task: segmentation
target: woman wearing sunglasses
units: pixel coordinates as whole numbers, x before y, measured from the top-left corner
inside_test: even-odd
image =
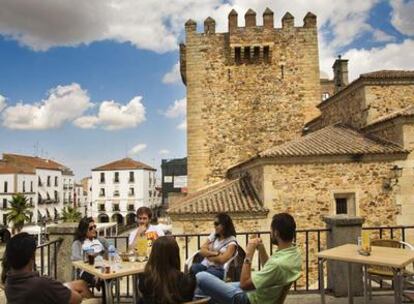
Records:
[[[109,245],[106,239],[97,237],[96,225],[92,217],[85,217],[80,220],[76,233],[74,241],[72,245],[72,250],[71,261],[83,260],[83,250],[86,248],[91,248],[94,252],[95,255],[107,255]],[[101,286],[101,282],[96,279],[92,274],[85,272],[80,272],[80,278],[87,282],[90,287],[95,287],[99,290]]]
[[[206,242],[201,247],[199,254],[204,258],[201,263],[197,263],[193,264],[190,271],[194,274],[202,271],[206,271],[223,280],[224,272],[223,265],[232,258],[236,251],[237,247],[236,232],[231,217],[225,213],[220,213],[216,215],[214,222],[215,232],[211,233]]]

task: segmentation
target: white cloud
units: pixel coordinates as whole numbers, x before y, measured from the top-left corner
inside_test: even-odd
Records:
[[[103,101],[100,105],[98,113],[95,115],[90,115],[81,117],[75,120],[74,123],[77,127],[84,128],[102,128],[106,130],[116,130],[136,127],[145,120],[145,108],[141,101],[143,97],[139,96],[135,96],[127,105],[123,105],[114,101]]]
[[[182,121],[177,127],[177,129],[182,130],[187,130],[187,123],[186,119]]]
[[[166,155],[170,154],[170,151],[167,149],[161,149],[159,152],[160,155]]]
[[[186,108],[187,104],[186,97],[183,98],[179,100],[175,100],[173,105],[169,106],[167,110],[165,111],[164,115],[169,118],[175,118],[183,116],[187,115],[186,114]]]
[[[396,41],[396,37],[388,34],[381,30],[377,29],[373,31],[372,35],[375,41],[382,42],[391,42]]]
[[[414,1],[394,0],[390,0],[390,4],[393,10],[392,9],[391,21],[394,27],[402,33],[406,35],[410,35],[410,36],[414,35]]]
[[[200,24],[207,16],[211,16],[217,20],[217,31],[227,31],[227,16],[232,7],[238,11],[240,21],[248,8],[256,10],[258,18],[258,25],[262,23],[261,16],[264,9],[268,6],[275,12],[276,24],[280,27],[280,20],[285,12],[290,11],[299,20],[296,25],[300,25],[307,11],[311,11],[318,16],[319,27],[329,28],[333,37],[333,45],[339,46],[348,44],[364,32],[372,30],[367,23],[370,10],[380,0],[364,0],[334,1],[326,0],[312,1],[294,0],[290,1],[254,0],[232,0],[228,1],[220,0],[139,0],[99,0],[77,1],[75,6],[72,1],[54,0],[33,0],[29,1],[21,0],[0,0],[0,33],[6,35],[35,50],[46,50],[51,47],[58,46],[71,46],[109,39],[121,42],[129,42],[138,48],[152,50],[158,52],[163,52],[177,49],[178,42],[182,37],[185,21],[191,18],[195,20]],[[241,26],[245,22],[239,22]]]
[[[414,69],[414,39],[407,39],[400,44],[396,43],[389,43],[383,47],[366,50],[367,49],[351,49],[344,54],[344,58],[349,59],[349,72],[350,80],[357,78],[360,74],[385,69],[398,69],[405,70]]]
[[[134,146],[128,153],[129,156],[134,156],[138,154],[144,150],[146,149],[147,145],[145,144],[138,144]]]
[[[7,106],[6,102],[6,98],[4,96],[0,95],[0,112]]]
[[[88,95],[86,90],[82,89],[78,83],[64,86],[58,86],[50,90],[46,99],[33,104],[25,104],[20,102],[13,106],[7,107],[2,113],[2,123],[4,127],[12,129],[31,130],[41,130],[60,127],[66,122],[68,122],[82,115],[85,111],[93,106]]]
[[[177,83],[181,82],[180,67],[179,62],[177,62],[172,68],[172,69],[163,76],[162,82],[166,84],[170,84]]]

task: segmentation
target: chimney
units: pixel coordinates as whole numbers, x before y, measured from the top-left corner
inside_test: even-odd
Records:
[[[256,25],[256,13],[251,9],[250,9],[246,12],[245,17],[245,27],[255,27]]]
[[[210,17],[208,17],[204,22],[204,33],[207,34],[213,34],[215,33],[215,29],[216,23],[214,19]]]
[[[237,29],[238,25],[238,16],[237,12],[233,9],[232,9],[228,16],[228,21],[229,33],[235,31]]]
[[[335,61],[332,67],[333,68],[334,76],[335,93],[336,93],[344,88],[348,85],[348,60],[346,59],[342,59],[340,54],[337,59]]]
[[[271,29],[275,28],[274,27],[274,15],[273,11],[268,8],[267,7],[263,14],[263,22],[264,28]]]

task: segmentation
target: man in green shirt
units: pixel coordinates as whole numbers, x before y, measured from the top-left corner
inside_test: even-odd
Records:
[[[278,246],[278,250],[269,257],[260,238],[250,239],[246,249],[246,257],[243,264],[241,273],[240,282],[226,283],[206,272],[200,272],[196,276],[199,289],[206,295],[211,297],[213,303],[228,304],[228,303],[239,304],[278,304],[285,286],[297,280],[301,274],[301,266],[302,262],[299,250],[292,242],[296,231],[296,224],[292,216],[286,213],[281,213],[273,216],[270,235],[273,244]],[[251,272],[251,264],[256,250],[258,250],[260,259],[263,267],[260,271]]]

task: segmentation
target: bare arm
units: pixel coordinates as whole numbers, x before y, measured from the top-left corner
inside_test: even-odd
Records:
[[[250,240],[246,248],[246,257],[245,261],[243,264],[240,279],[240,287],[244,290],[250,290],[255,289],[255,287],[252,281],[251,274],[251,261],[249,264],[246,260],[248,259],[252,260],[254,256],[255,251],[258,245],[258,239],[252,239],[254,240]]]
[[[233,257],[234,254],[237,248],[235,244],[232,244],[228,246],[226,251],[223,253],[219,253],[219,255],[211,257],[208,257],[208,260],[215,263],[223,265],[224,264]]]
[[[201,256],[209,258],[207,257],[211,257],[219,255],[217,254],[219,253],[215,251],[211,251],[209,248],[210,243],[211,245],[211,241],[207,240],[204,242],[200,249],[200,252],[199,252]]]
[[[259,243],[259,245],[257,247],[259,253],[259,257],[261,265],[262,267],[268,261],[269,257],[263,244],[264,243]]]

